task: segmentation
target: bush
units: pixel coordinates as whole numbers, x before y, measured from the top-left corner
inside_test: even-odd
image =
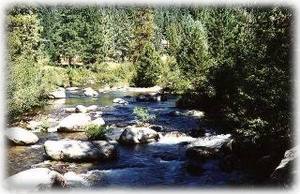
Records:
[[[136,119],[140,122],[142,123],[146,123],[150,121],[155,119],[157,117],[154,115],[149,113],[148,109],[147,108],[139,107],[135,107],[133,111],[133,115],[134,114]]]
[[[105,126],[101,126],[93,124],[91,124],[85,127],[85,133],[90,140],[105,140],[106,138],[105,134],[107,134],[105,133],[109,131],[108,130]]]
[[[41,100],[41,96],[43,96],[43,89],[40,84],[41,78],[40,72],[36,62],[32,59],[24,56],[21,56],[10,62],[9,67],[8,91],[8,110],[9,116],[16,116],[25,111],[27,111],[36,106],[40,106],[45,102]]]

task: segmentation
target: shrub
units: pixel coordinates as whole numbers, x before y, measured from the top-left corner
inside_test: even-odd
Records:
[[[150,121],[155,119],[157,117],[154,115],[149,113],[148,109],[147,108],[139,107],[135,107],[133,111],[133,115],[134,114],[136,119],[140,122],[142,123],[146,123]]]
[[[104,126],[100,126],[95,124],[91,124],[85,127],[85,133],[90,140],[105,140],[106,138],[105,134],[106,134],[107,131],[108,133],[108,129]]]

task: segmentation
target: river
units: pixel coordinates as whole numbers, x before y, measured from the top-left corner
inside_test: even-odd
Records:
[[[46,140],[56,140],[65,138],[76,139],[84,139],[86,138],[82,132],[72,133],[64,133],[50,132],[46,133],[36,132],[40,139],[37,144],[30,146],[9,146],[7,153],[8,157],[7,164],[7,174],[12,175],[23,170],[39,166],[45,166],[56,170],[62,173],[72,171],[78,174],[84,174],[90,177],[87,181],[88,188],[99,187],[163,187],[178,186],[201,187],[243,185],[251,183],[252,177],[244,171],[235,170],[230,172],[223,171],[219,166],[220,159],[208,160],[202,164],[203,172],[194,174],[193,170],[189,170],[189,162],[185,155],[186,147],[186,142],[194,138],[188,136],[184,136],[176,138],[166,136],[162,138],[157,142],[143,145],[129,146],[119,145],[115,140],[119,135],[123,128],[135,119],[132,113],[135,106],[147,107],[151,114],[156,114],[156,119],[152,124],[163,126],[162,134],[167,132],[178,131],[187,134],[203,125],[201,119],[186,115],[175,116],[168,113],[175,111],[183,111],[175,107],[177,96],[169,96],[168,101],[158,102],[137,102],[135,99],[135,93],[131,93],[119,91],[115,91],[101,94],[99,98],[92,98],[68,96],[72,98],[52,101],[39,112],[40,115],[45,115],[58,121],[69,114],[63,111],[65,107],[73,107],[77,105],[97,105],[101,107],[102,117],[105,121],[107,125],[114,126],[117,130],[111,132],[109,136],[113,142],[117,145],[118,155],[118,159],[115,161],[96,163],[83,163],[51,161],[46,155],[44,151],[43,144]],[[117,105],[112,102],[115,97],[120,97],[128,101],[129,105]],[[206,126],[205,136],[213,136],[218,134],[219,132]],[[82,188],[83,185],[76,185]]]

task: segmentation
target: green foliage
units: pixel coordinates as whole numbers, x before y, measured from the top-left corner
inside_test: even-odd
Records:
[[[206,31],[203,25],[200,21],[195,21],[190,17],[184,19],[185,23],[183,29],[184,33],[183,38],[180,45],[180,48],[177,54],[177,59],[179,66],[187,76],[197,73],[197,77],[204,77],[207,69],[208,69],[211,62],[209,58],[208,47],[208,43],[207,38]]]
[[[85,133],[90,140],[105,140],[106,138],[105,134],[109,131],[108,130],[105,126],[100,126],[95,124],[91,124],[85,127]]]
[[[161,63],[160,58],[154,47],[155,46],[151,43],[146,43],[146,44],[140,56],[137,61],[136,66],[136,74],[133,81],[135,85],[135,86],[142,87],[150,87],[156,85],[158,79],[159,73],[159,68]]]
[[[150,8],[145,7],[147,8],[137,8],[137,9],[134,13],[134,40],[131,47],[131,60],[133,63],[137,63],[141,55],[142,56],[144,55],[140,53],[145,52],[145,48],[147,43],[149,47],[150,42],[152,42],[154,35],[154,15],[153,10],[154,9]],[[153,44],[152,47],[154,47]]]
[[[133,111],[133,113],[138,121],[142,123],[146,123],[155,119],[157,117],[154,115],[149,113],[149,110],[147,108],[139,107],[135,107]]]
[[[160,72],[158,81],[158,85],[162,86],[165,90],[170,90],[168,91],[174,92],[178,94],[182,94],[183,93],[192,87],[190,82],[187,78],[183,76],[181,69],[178,66],[174,57],[166,56],[164,56],[161,63],[159,72]]]
[[[8,85],[7,89],[8,105],[8,116],[10,117],[19,115],[19,114],[36,106],[43,104],[43,100],[40,99],[44,94],[45,87],[44,89],[40,83],[42,79],[41,70],[42,63],[39,61],[40,49],[39,45],[40,43],[40,34],[41,28],[37,16],[34,12],[35,10],[29,7],[21,7],[17,8],[10,10],[7,20],[8,20]]]

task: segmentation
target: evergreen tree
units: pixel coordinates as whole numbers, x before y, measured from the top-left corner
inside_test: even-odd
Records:
[[[133,44],[131,47],[131,59],[133,63],[136,63],[139,59],[140,55],[144,49],[145,45],[149,42],[152,42],[154,34],[154,22],[153,9],[151,8],[137,8],[134,13],[134,20],[135,18],[134,25],[134,37]]]
[[[136,65],[136,76],[134,79],[135,86],[142,87],[150,87],[156,85],[159,74],[160,58],[154,47],[153,43],[149,42],[144,46],[144,48],[140,56]]]

